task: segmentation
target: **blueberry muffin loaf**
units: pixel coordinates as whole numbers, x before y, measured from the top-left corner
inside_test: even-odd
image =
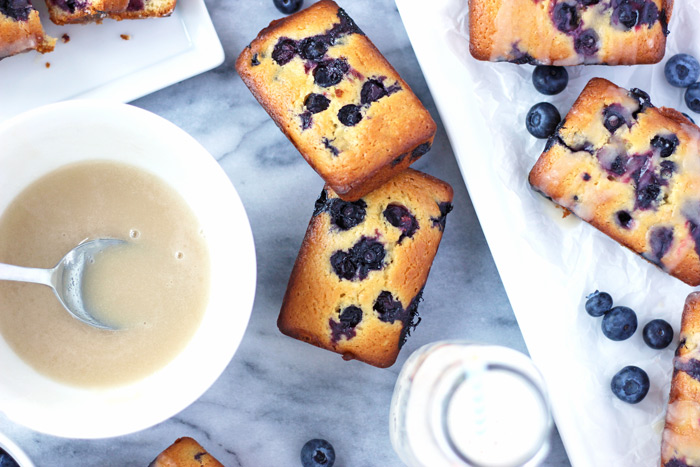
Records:
[[[187,437],[183,437],[178,439],[149,464],[149,467],[222,467],[224,466],[208,453],[198,442],[191,438]]]
[[[39,13],[34,9],[30,0],[0,0],[0,59],[31,50],[36,50],[42,53],[50,52],[54,49],[55,39],[46,35],[40,22]]]
[[[52,22],[59,25],[75,23],[100,22],[111,13],[122,12],[129,6],[129,0],[46,0],[49,12],[49,16]]]
[[[529,180],[533,188],[670,274],[692,286],[700,285],[700,129],[680,113],[672,109],[653,107],[647,94],[638,89],[627,91],[599,77],[589,82],[556,132],[549,140],[544,151],[530,173]]]
[[[417,309],[426,280],[443,233],[447,213],[452,209],[452,189],[448,184],[418,171],[407,169],[376,190],[353,202],[342,200],[326,185],[318,200],[290,278],[277,325],[284,334],[341,354],[346,359],[357,359],[378,367],[387,367],[393,364],[409,332],[418,322]]]
[[[672,12],[673,0],[469,0],[469,13],[470,51],[476,59],[490,61],[507,61],[519,64],[529,63],[562,65],[595,64],[620,65],[657,63],[664,57],[668,24]]]
[[[674,368],[662,442],[661,453],[661,467],[700,467],[700,461],[700,408],[700,292],[694,292],[687,297],[682,317],[680,337],[680,341],[674,360]]]
[[[129,0],[127,8],[123,11],[110,13],[109,17],[114,20],[135,19],[140,19],[158,17],[166,17],[171,15],[176,5],[176,0]]]
[[[408,86],[346,13],[333,1],[323,0],[302,11],[272,23],[241,53],[235,67],[253,94],[312,167],[340,197],[353,202],[401,171],[428,151],[437,128],[430,115]]]

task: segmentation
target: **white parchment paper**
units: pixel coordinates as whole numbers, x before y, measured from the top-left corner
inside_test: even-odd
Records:
[[[529,188],[527,176],[546,143],[531,137],[525,128],[525,116],[530,107],[540,101],[551,101],[564,117],[588,80],[600,76],[628,89],[635,86],[648,92],[655,106],[674,107],[700,121],[700,114],[690,113],[683,100],[684,91],[668,85],[662,67],[673,54],[684,52],[700,57],[700,0],[675,0],[665,59],[658,65],[604,67],[600,66],[568,67],[570,82],[565,92],[551,97],[538,94],[531,82],[531,65],[478,62],[468,53],[467,0],[395,0],[449,136],[479,218],[533,360],[542,371],[548,384],[555,419],[573,465],[608,466],[658,466],[661,436],[683,303],[692,288],[664,273],[574,216],[562,218],[562,211]],[[591,318],[583,309],[586,295],[597,289],[610,292],[616,305],[630,306],[638,313],[639,330],[628,341],[611,342],[602,335],[600,318]],[[611,394],[610,379],[625,365],[637,365],[649,373],[651,390],[642,402],[633,406],[619,401]],[[647,347],[642,341],[642,327],[655,317],[667,320],[676,331],[673,344],[661,352]]]

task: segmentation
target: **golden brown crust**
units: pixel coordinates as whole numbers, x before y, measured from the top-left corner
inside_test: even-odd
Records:
[[[38,11],[33,10],[26,21],[19,21],[8,17],[0,18],[0,59],[31,50],[35,50],[41,53],[51,52],[54,48],[56,39],[46,35],[41,24]]]
[[[607,80],[596,78],[589,82],[570,110],[558,131],[529,174],[529,181],[533,188],[572,212],[618,242],[689,285],[700,285],[700,259],[692,225],[700,221],[693,216],[696,204],[700,214],[700,166],[695,165],[700,141],[700,130],[676,110],[663,108],[641,108],[638,98]],[[612,108],[626,115],[626,124],[611,132],[603,126],[604,113]],[[658,137],[679,138],[670,155],[661,156],[653,141]],[[647,187],[658,192],[651,195],[651,201],[642,207],[639,203],[646,195],[645,188],[639,188],[641,173],[649,180]],[[629,225],[622,225],[619,215],[628,216]],[[655,244],[650,240],[651,236],[664,234],[664,238],[655,238]]]
[[[129,4],[129,0],[93,0],[87,3],[84,8],[77,8],[72,12],[63,9],[51,0],[47,0],[47,4],[49,11],[49,16],[52,22],[58,25],[73,24],[78,24],[92,22],[100,22],[112,12],[117,12],[124,11]]]
[[[315,171],[345,200],[355,200],[377,187],[420,157],[420,149],[413,158],[411,153],[422,145],[431,143],[436,130],[436,124],[407,84],[364,34],[357,32],[342,34],[326,52],[325,59],[345,59],[350,69],[339,83],[326,87],[316,85],[313,75],[318,63],[295,56],[290,62],[280,65],[270,57],[279,38],[288,38],[298,43],[307,38],[325,34],[341,21],[338,4],[330,0],[323,0],[308,8],[286,18],[274,21],[266,28],[245,48],[236,61],[237,71],[254,96]],[[368,79],[381,80],[384,86],[400,89],[368,104],[360,105],[360,89]],[[301,116],[305,111],[305,97],[312,93],[323,94],[330,102],[328,109],[310,116],[309,126],[304,128]],[[339,109],[350,104],[361,107],[362,119],[352,127],[339,122]],[[335,155],[328,145],[333,145]]]
[[[378,367],[388,367],[394,363],[400,349],[401,340],[411,321],[410,316],[390,322],[380,320],[374,305],[381,292],[387,291],[406,311],[415,300],[416,307],[442,236],[442,230],[435,221],[441,217],[440,203],[450,203],[453,195],[452,188],[447,184],[429,175],[408,169],[361,199],[366,203],[366,214],[361,223],[344,232],[332,223],[326,208],[311,219],[290,277],[278,320],[278,328],[285,334],[316,346],[339,353],[346,359],[357,359]],[[381,241],[386,253],[382,269],[370,271],[365,279],[341,279],[332,268],[330,258],[339,251],[348,251],[364,237]],[[398,204],[407,208],[417,221],[419,228],[409,237],[401,238],[401,230],[388,223],[383,213],[389,204]],[[362,319],[350,334],[334,339],[330,321],[339,322],[340,312],[351,305],[362,309]],[[331,200],[337,196],[325,186]]]
[[[223,465],[212,456],[196,441],[189,437],[183,437],[178,439],[158,456],[148,467],[223,467]]]
[[[700,292],[693,292],[687,298],[684,306],[681,324],[680,340],[674,361],[674,369],[661,448],[661,467],[665,467],[673,459],[684,462],[690,467],[700,465],[700,427],[697,422],[700,411],[700,382],[684,371],[689,361],[697,359],[700,340]]]
[[[159,17],[166,17],[172,14],[176,6],[176,0],[145,0],[143,8],[131,11],[127,10],[121,12],[108,14],[110,18],[119,21],[129,19],[141,19]]]
[[[664,29],[663,14],[670,21],[674,0],[654,0],[659,12],[659,19],[650,27],[643,25],[628,30],[614,26],[612,22],[612,10],[606,2],[587,7],[579,5],[576,10],[582,24],[576,29],[577,33],[568,34],[558,30],[552,19],[555,0],[469,0],[470,50],[475,59],[489,61],[512,61],[518,63],[530,63],[564,65],[591,64],[599,63],[612,65],[627,64],[651,64],[660,62],[665,53],[666,37]],[[595,54],[585,56],[577,52],[575,42],[580,30],[594,30],[597,38]]]

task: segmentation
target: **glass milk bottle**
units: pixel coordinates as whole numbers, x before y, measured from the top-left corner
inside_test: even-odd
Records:
[[[397,380],[390,409],[390,431],[393,447],[403,462],[411,467],[459,467],[463,466],[495,467],[537,466],[548,454],[552,423],[550,410],[542,378],[530,359],[520,352],[501,346],[469,344],[465,342],[443,341],[421,347],[407,360]]]

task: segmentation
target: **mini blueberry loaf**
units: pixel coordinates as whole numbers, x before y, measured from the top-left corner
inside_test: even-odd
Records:
[[[658,266],[663,270],[692,286],[700,285],[700,129],[674,109],[653,107],[647,94],[638,89],[627,91],[603,79],[595,78],[589,82],[556,132],[549,140],[544,151],[530,173],[529,180],[532,187],[620,243]]]
[[[30,0],[0,0],[0,59],[26,51],[35,50],[42,53],[50,52],[54,49],[55,39],[46,35],[40,21],[39,14],[33,7]]]
[[[307,9],[272,23],[241,53],[236,64],[237,71],[253,94],[307,161],[339,196],[350,201],[358,199],[407,167],[430,149],[437,126],[428,112],[408,86],[346,13],[334,1],[322,0]]]
[[[700,292],[694,292],[687,297],[683,312],[681,324],[680,340],[674,360],[674,368],[664,430],[662,439],[661,454],[661,467],[700,467],[700,307]]]
[[[198,442],[191,438],[187,437],[183,437],[178,439],[158,456],[148,467],[222,467],[224,466],[208,453]]]
[[[100,22],[111,13],[124,11],[129,4],[129,0],[46,0],[49,12],[49,16],[52,22],[59,25],[75,23]]]
[[[597,64],[620,65],[657,63],[664,57],[668,26],[674,0],[469,0],[469,13],[470,51],[476,59],[490,61],[507,61],[519,64],[549,64],[560,65]]]
[[[156,17],[166,17],[171,15],[176,5],[176,0],[129,0],[127,8],[121,12],[114,12],[109,14],[109,18],[117,20],[132,19],[140,19]]]
[[[346,359],[357,359],[378,367],[386,367],[393,364],[410,330],[418,324],[417,309],[426,280],[443,233],[447,213],[452,209],[452,189],[448,184],[418,171],[408,169],[392,179],[378,189],[353,202],[342,200],[326,185],[318,200],[290,278],[277,325],[284,334],[341,354]]]

